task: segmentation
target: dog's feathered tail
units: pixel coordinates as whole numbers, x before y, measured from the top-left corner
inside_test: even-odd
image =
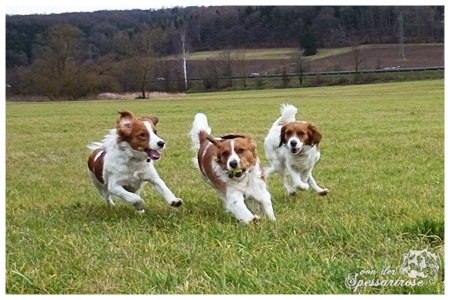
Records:
[[[282,104],[280,108],[281,115],[273,124],[268,134],[265,139],[264,143],[266,151],[266,155],[269,153],[273,153],[274,149],[280,148],[280,135],[282,126],[288,123],[296,121],[296,117],[297,109],[295,106],[288,104]]]
[[[296,121],[297,108],[295,106],[288,104],[282,104],[280,109],[281,115],[281,117],[276,120],[273,125],[274,126],[284,125],[285,124]]]
[[[194,119],[192,128],[190,132],[190,135],[192,143],[192,147],[194,151],[198,151],[200,147],[201,144],[211,132],[211,128],[209,127],[207,117],[202,113],[197,113]]]

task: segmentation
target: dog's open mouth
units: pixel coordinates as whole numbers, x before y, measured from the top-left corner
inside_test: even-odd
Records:
[[[301,148],[291,148],[291,152],[292,154],[296,154],[299,153],[300,149]]]
[[[153,160],[157,160],[161,158],[161,155],[159,151],[151,149],[145,149],[144,151],[146,152],[149,158]]]

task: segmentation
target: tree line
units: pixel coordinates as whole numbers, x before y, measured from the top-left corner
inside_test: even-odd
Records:
[[[143,98],[149,81],[158,80],[169,91],[189,89],[188,78],[205,77],[206,84],[214,85],[214,78],[221,76],[239,76],[246,71],[245,49],[254,48],[289,47],[301,49],[303,56],[314,55],[318,48],[331,48],[364,44],[398,43],[400,29],[402,25],[404,43],[416,43],[443,42],[444,36],[443,16],[444,10],[443,6],[267,6],[213,6],[209,7],[179,7],[155,10],[103,11],[88,13],[70,13],[46,15],[6,16],[6,73],[9,94],[45,95],[52,99],[76,99],[102,92],[142,91]],[[194,64],[189,61],[189,54],[195,51],[223,50],[219,56],[207,60],[201,64]]]

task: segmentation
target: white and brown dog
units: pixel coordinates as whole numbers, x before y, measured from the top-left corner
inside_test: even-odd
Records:
[[[323,196],[327,194],[328,190],[318,186],[312,175],[312,171],[314,166],[320,157],[319,143],[323,137],[316,126],[310,122],[296,121],[295,117],[298,109],[294,106],[285,104],[281,106],[281,117],[274,122],[265,140],[265,146],[266,156],[271,166],[265,169],[267,176],[275,172],[279,173],[283,179],[285,187],[289,194],[295,194],[297,188],[302,190],[306,190],[310,187],[318,194]],[[287,174],[292,178],[293,186],[289,183]]]
[[[121,200],[135,207],[137,211],[144,212],[144,201],[140,196],[140,191],[146,182],[152,183],[158,191],[171,206],[177,207],[182,204],[182,200],[174,195],[159,176],[152,162],[161,158],[160,150],[165,147],[165,142],[157,134],[155,127],[158,122],[158,118],[154,116],[137,118],[130,112],[120,112],[116,124],[116,129],[112,129],[104,138],[101,143],[92,143],[87,147],[93,151],[88,160],[88,170],[93,183],[109,206],[114,206],[113,200]]]
[[[257,201],[264,214],[268,216],[271,220],[275,220],[271,200],[271,196],[267,189],[264,174],[256,149],[256,145],[250,136],[246,135],[232,134],[219,138],[215,138],[210,135],[211,130],[208,124],[207,118],[203,113],[198,113],[195,117],[190,135],[192,140],[193,149],[197,152],[197,156],[194,160],[194,163],[198,168],[204,180],[218,191],[225,202],[226,209],[232,213],[238,220],[246,223],[259,218],[248,209],[244,200],[250,198]]]

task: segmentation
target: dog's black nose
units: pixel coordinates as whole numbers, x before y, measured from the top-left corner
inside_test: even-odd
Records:
[[[230,167],[234,169],[237,168],[238,164],[239,163],[235,160],[233,160],[229,162]]]
[[[297,141],[294,140],[290,142],[291,147],[296,147],[297,145]]]
[[[165,142],[163,141],[158,141],[157,144],[160,148],[163,148],[165,146]]]

